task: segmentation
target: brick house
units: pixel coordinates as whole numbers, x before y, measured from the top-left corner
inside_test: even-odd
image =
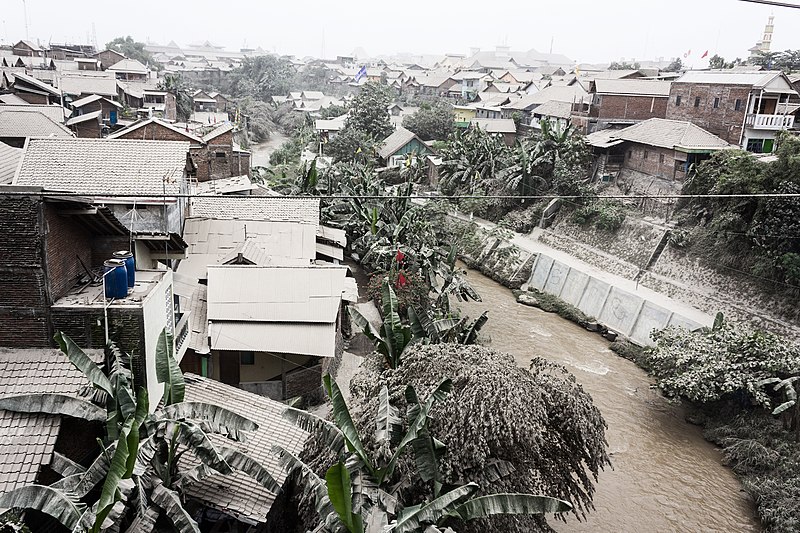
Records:
[[[119,102],[104,97],[99,95],[91,95],[86,97],[76,100],[71,103],[74,117],[91,113],[100,112],[100,116],[102,121],[110,122],[112,118],[112,114],[116,116],[120,113],[123,107]]]
[[[62,91],[44,82],[20,72],[3,71],[3,88],[16,95],[30,104],[42,104],[46,105],[55,104],[61,105]]]
[[[708,158],[715,151],[732,148],[726,141],[689,122],[652,118],[620,130],[607,129],[598,131],[587,136],[586,141],[593,150],[596,172],[601,175],[623,169],[642,173],[647,175],[672,181],[681,181],[685,179],[692,165],[696,164]]]
[[[249,152],[235,149],[233,141],[233,124],[222,124],[215,127],[202,136],[197,129],[191,132],[180,128],[156,118],[151,118],[135,123],[129,127],[109,135],[109,139],[165,140],[172,141],[189,141],[192,160],[196,168],[195,178],[200,182],[245,174],[249,174]]]
[[[188,177],[194,170],[188,142],[74,138],[31,138],[26,145],[26,150],[14,181],[14,185],[43,187],[48,190],[66,191],[82,195],[108,207],[128,229],[138,265],[152,269],[158,261],[167,264],[172,260],[184,257],[186,247],[181,236],[187,209],[187,199],[179,196],[188,192]],[[123,248],[130,247],[128,237]]]
[[[146,81],[149,76],[149,69],[144,65],[138,61],[133,59],[125,58],[115,63],[106,69],[111,73],[112,71],[117,80],[132,81]]]
[[[34,42],[27,40],[21,40],[12,46],[12,54],[16,56],[37,57],[44,57],[46,50]]]
[[[585,134],[611,127],[618,128],[628,126],[640,121],[652,118],[666,118],[667,104],[669,99],[671,83],[667,81],[632,79],[607,79],[597,78],[588,83],[588,98],[581,103],[575,103],[572,107],[572,123]]]
[[[102,138],[103,124],[102,111],[98,110],[93,112],[78,115],[67,120],[65,125],[73,131],[76,137],[83,138]]]
[[[689,121],[733,144],[754,153],[768,153],[774,151],[776,134],[780,131],[791,129],[794,125],[794,115],[781,113],[781,109],[800,97],[784,73],[777,71],[740,71],[732,69],[715,71],[688,71],[672,83],[666,115],[667,119]]]
[[[122,60],[126,58],[124,55],[114,50],[107,49],[100,52],[95,53],[92,57],[99,60],[101,64],[101,68],[105,70]]]
[[[173,301],[171,270],[150,270],[137,268],[137,282],[126,297],[108,302],[103,295],[102,264],[115,250],[127,248],[129,231],[114,215],[110,209],[85,198],[50,193],[39,187],[11,187],[5,190],[14,194],[0,196],[0,272],[0,347],[54,347],[53,334],[62,330],[83,348],[102,348],[107,342],[106,331],[131,356],[138,384],[147,386],[151,397],[159,398],[163,389],[155,378],[155,352],[158,335],[164,329],[181,332],[188,320],[176,325]],[[179,357],[186,350],[186,333],[177,343]]]

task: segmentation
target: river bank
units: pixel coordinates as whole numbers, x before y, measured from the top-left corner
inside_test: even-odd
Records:
[[[265,167],[269,166],[269,161],[271,154],[277,150],[283,143],[290,139],[279,131],[272,131],[268,140],[260,143],[251,145],[250,149],[251,153],[251,166],[255,167],[260,166]]]
[[[556,530],[566,532],[623,531],[759,531],[752,504],[731,470],[722,465],[722,455],[718,449],[705,440],[700,429],[685,422],[683,409],[671,404],[652,388],[649,377],[633,363],[617,356],[610,350],[608,341],[550,313],[518,304],[510,291],[475,270],[469,272],[468,278],[484,301],[461,304],[463,311],[472,317],[489,310],[490,319],[483,331],[491,337],[490,347],[512,354],[520,366],[527,367],[531,358],[538,355],[566,366],[592,397],[608,423],[607,438],[614,468],[600,473],[594,500],[596,510],[582,523],[571,517],[564,523],[551,523]]]

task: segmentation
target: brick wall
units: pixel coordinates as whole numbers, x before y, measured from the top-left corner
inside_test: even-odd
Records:
[[[598,95],[600,98],[600,104],[593,106],[597,111],[593,116],[600,118],[612,119],[645,120],[651,118],[665,118],[668,98],[664,97],[632,96],[612,95]]]
[[[685,161],[685,156],[670,149],[643,145],[638,144],[628,143],[625,149],[625,157],[623,167],[629,169],[664,178],[681,180],[685,177],[683,171],[675,171],[675,164],[676,158],[681,161]]]
[[[733,144],[739,144],[748,103],[751,86],[681,83],[673,83],[671,87],[666,116],[667,119],[689,121]],[[714,98],[719,98],[718,108],[714,107]],[[676,105],[676,101],[679,96],[681,100],[680,105]],[[739,110],[736,110],[736,103],[739,99]],[[697,97],[700,102],[695,106]]]
[[[45,237],[45,258],[50,286],[50,294],[51,302],[57,300],[65,294],[85,272],[80,260],[87,266],[92,265],[92,256],[91,252],[92,240],[88,231],[77,221],[75,217],[59,215],[56,209],[44,203]]]
[[[210,140],[204,151],[193,154],[193,158],[198,168],[197,175],[198,181],[209,181],[207,180],[226,178],[236,174],[232,174],[232,168],[238,164],[232,160],[232,130]]]
[[[79,123],[71,126],[71,128],[78,138],[101,138],[101,126],[99,120],[90,120],[88,121]]]
[[[308,395],[317,395],[322,383],[322,365],[315,365],[314,367],[299,369],[289,372],[285,376],[285,399]]]
[[[175,94],[169,93],[165,94],[165,105],[164,118],[168,120],[177,120],[177,107]]]
[[[16,347],[49,346],[49,335],[47,315],[47,291],[44,264],[44,241],[40,231],[43,224],[40,201],[33,197],[0,197],[0,345]]]

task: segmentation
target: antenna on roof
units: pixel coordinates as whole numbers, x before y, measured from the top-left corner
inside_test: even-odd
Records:
[[[28,18],[27,13],[26,0],[22,0],[23,6],[24,22],[25,26],[25,30],[26,40],[30,39],[29,38],[29,33]]]

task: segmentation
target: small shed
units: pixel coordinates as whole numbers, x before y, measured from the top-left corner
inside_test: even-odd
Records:
[[[402,127],[398,127],[395,132],[384,140],[383,145],[379,152],[380,159],[385,162],[388,167],[399,167],[409,154],[415,154],[419,156],[426,156],[434,153],[432,149],[426,145],[422,139],[412,132]]]

